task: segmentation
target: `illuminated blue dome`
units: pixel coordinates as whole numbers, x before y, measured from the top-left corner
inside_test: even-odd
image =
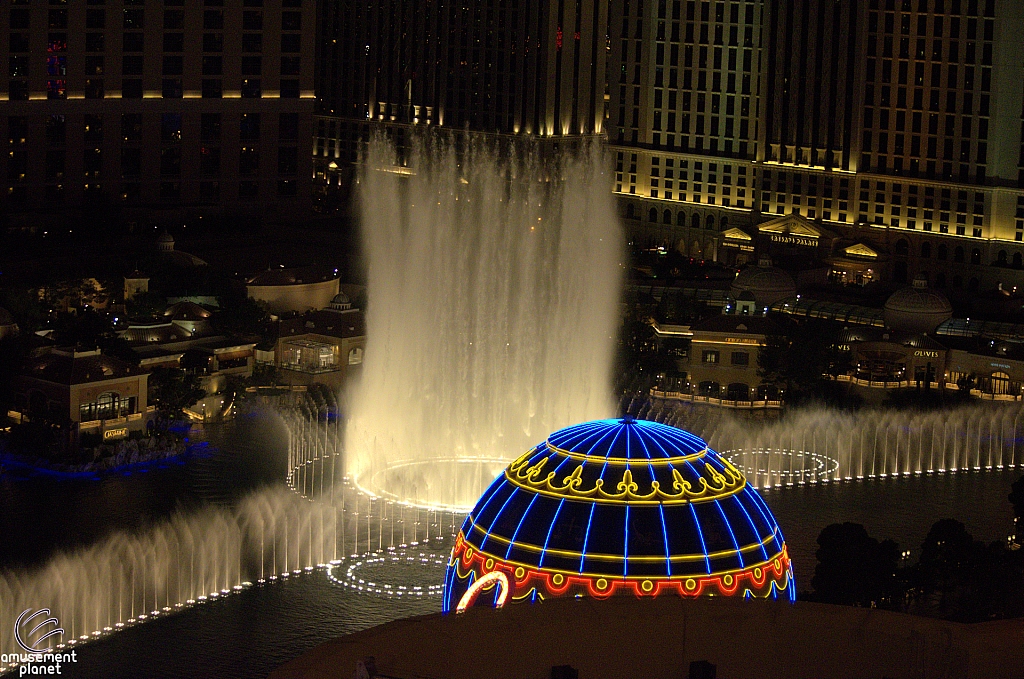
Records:
[[[560,430],[512,463],[481,497],[461,528],[446,577],[445,611],[478,603],[503,603],[510,595],[513,600],[572,595],[606,596],[626,592],[641,596],[672,590],[683,596],[706,594],[796,598],[791,567],[781,531],[766,504],[736,468],[692,434],[660,423],[627,419],[593,421]]]

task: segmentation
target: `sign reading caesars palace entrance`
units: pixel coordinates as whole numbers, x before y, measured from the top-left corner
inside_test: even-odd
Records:
[[[791,235],[773,234],[770,241],[783,244],[792,244],[800,246],[813,247],[817,247],[817,238],[795,236]]]

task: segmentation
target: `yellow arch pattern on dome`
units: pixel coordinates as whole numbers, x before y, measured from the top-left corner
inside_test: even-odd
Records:
[[[588,489],[584,487],[583,473],[586,462],[582,462],[559,481],[555,470],[544,475],[544,469],[550,458],[546,457],[531,465],[530,461],[535,451],[530,450],[506,468],[505,477],[514,485],[534,493],[559,498],[615,503],[644,504],[674,504],[718,500],[740,492],[746,485],[746,480],[742,473],[727,460],[722,459],[723,473],[705,461],[702,472],[691,465],[700,474],[696,486],[685,479],[679,470],[669,464],[671,472],[669,490],[662,488],[662,482],[654,478],[642,492],[628,464],[638,465],[664,466],[664,462],[683,461],[683,457],[640,462],[636,460],[613,462],[617,458],[608,458],[608,465],[626,465],[613,491],[605,490],[605,479],[596,478]],[[706,451],[685,457],[686,462],[702,458]],[[605,464],[606,458],[592,458],[591,463]],[[549,445],[549,449],[560,455],[564,453]]]

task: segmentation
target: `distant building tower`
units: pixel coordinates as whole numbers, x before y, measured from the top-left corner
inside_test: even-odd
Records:
[[[336,3],[302,0],[123,2],[20,0],[2,3],[0,57],[6,73],[0,86],[0,133],[6,146],[0,157],[0,213],[22,225],[63,220],[90,205],[105,205],[128,221],[174,221],[205,214],[218,219],[303,219],[311,206],[312,157],[311,152],[317,6]]]
[[[482,0],[470,3],[425,3],[418,0],[337,0],[320,4],[317,85],[320,118],[316,121],[314,152],[320,170],[329,172],[357,160],[360,147],[373,129],[389,129],[401,135],[418,126],[508,135],[531,135],[544,138],[602,134],[605,117],[608,2],[557,2],[553,0]]]
[[[151,278],[136,270],[124,277],[124,301],[130,301],[137,295],[148,293],[148,284]]]

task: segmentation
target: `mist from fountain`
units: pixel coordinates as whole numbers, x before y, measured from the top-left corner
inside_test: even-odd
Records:
[[[209,505],[195,511],[181,511],[143,531],[115,533],[83,549],[57,554],[37,569],[0,569],[0,655],[23,653],[15,639],[15,623],[22,610],[48,608],[65,632],[49,638],[43,646],[52,650],[62,643],[66,649],[143,622],[218,599],[253,586],[259,586],[320,568],[328,570],[354,556],[359,564],[384,557],[429,562],[429,558],[408,550],[444,551],[457,524],[452,515],[396,505],[362,495],[335,473],[340,455],[341,431],[318,422],[314,414],[293,412],[280,415],[264,413],[288,429],[288,484],[268,487],[245,496],[232,507]],[[0,662],[0,674],[12,665]],[[410,594],[426,594],[417,587]]]
[[[688,407],[657,401],[645,407],[640,415],[692,430],[745,471],[750,481],[759,488],[796,484],[952,472],[1021,467],[1024,437],[1024,406],[1019,403],[988,403],[966,404],[950,409],[926,411],[865,408],[854,413],[821,407],[805,407],[783,413],[780,417],[760,421],[725,409]]]
[[[610,384],[623,266],[622,234],[613,203],[605,154],[595,143],[577,152],[562,150],[552,159],[512,146],[503,151],[471,140],[458,148],[447,137],[434,136],[415,142],[405,164],[388,142],[377,138],[370,145],[359,180],[360,212],[368,262],[367,346],[362,375],[347,399],[352,409],[346,432],[346,473],[370,493],[418,506],[455,509],[470,507],[491,480],[510,461],[558,427],[613,414]]]

